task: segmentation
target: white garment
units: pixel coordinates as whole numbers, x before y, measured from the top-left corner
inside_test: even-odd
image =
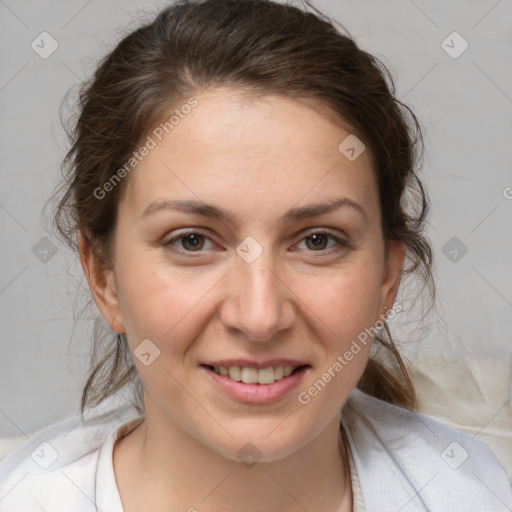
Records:
[[[349,467],[350,471],[352,492],[353,504],[352,512],[366,512],[358,475],[353,457],[352,452],[347,442],[347,450],[349,462]]]
[[[357,473],[366,512],[452,512],[503,512],[512,510],[512,493],[504,470],[484,444],[434,421],[376,399],[354,388],[340,415]],[[123,512],[113,470],[112,453],[115,440],[135,427],[143,419],[132,405],[119,405],[110,411],[100,407],[82,423],[78,415],[55,423],[36,433],[26,442],[0,461],[0,512]]]

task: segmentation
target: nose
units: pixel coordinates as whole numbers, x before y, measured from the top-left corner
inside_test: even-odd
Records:
[[[296,315],[293,301],[294,294],[287,284],[283,272],[279,272],[280,267],[276,265],[271,251],[265,251],[254,261],[249,263],[237,256],[233,270],[229,273],[228,295],[222,306],[221,319],[226,328],[243,332],[245,340],[256,342],[274,341],[281,331],[291,328],[294,324]]]

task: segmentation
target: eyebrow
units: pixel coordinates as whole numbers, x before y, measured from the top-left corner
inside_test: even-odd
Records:
[[[236,217],[233,213],[223,208],[195,200],[164,200],[150,203],[145,209],[141,216],[142,218],[163,210],[177,210],[182,212],[195,214],[216,219],[233,225],[237,224]],[[313,217],[332,212],[343,207],[349,207],[358,212],[367,220],[368,218],[364,209],[360,204],[348,198],[336,198],[331,200],[299,207],[294,207],[284,214],[279,220],[285,222],[291,222]]]

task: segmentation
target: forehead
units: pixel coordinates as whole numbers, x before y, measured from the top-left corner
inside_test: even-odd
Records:
[[[193,96],[198,103],[158,140],[153,131],[148,134],[157,144],[138,164],[130,174],[126,189],[125,198],[140,214],[154,199],[179,198],[218,200],[226,206],[235,202],[246,204],[257,201],[261,209],[266,207],[274,209],[280,205],[291,207],[299,202],[343,195],[365,204],[368,209],[376,208],[376,183],[369,151],[364,151],[354,160],[349,160],[339,149],[340,144],[350,136],[350,132],[328,120],[311,107],[297,101],[279,96],[267,96],[256,99],[229,89],[217,89]]]

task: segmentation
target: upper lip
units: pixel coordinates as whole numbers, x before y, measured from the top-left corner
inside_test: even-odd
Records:
[[[255,361],[247,359],[230,359],[214,361],[206,361],[200,364],[216,367],[225,367],[227,368],[235,366],[242,367],[249,367],[257,369],[262,369],[271,367],[288,366],[292,366],[296,367],[308,365],[307,361],[302,361],[283,358],[271,359],[264,361]]]

